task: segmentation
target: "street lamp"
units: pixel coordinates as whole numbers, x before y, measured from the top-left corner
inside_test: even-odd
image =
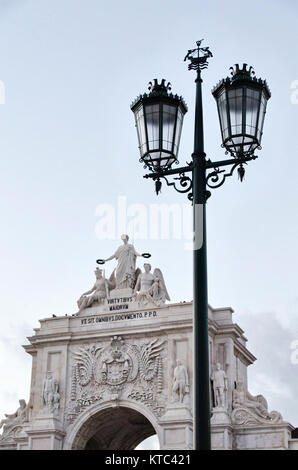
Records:
[[[177,158],[184,114],[188,111],[182,98],[170,93],[170,84],[162,80],[160,84],[154,79],[154,84],[150,83],[149,93],[139,96],[131,106],[135,118],[139,142],[140,160],[151,172],[143,177],[155,180],[155,191],[159,194],[163,179],[168,186],[173,186],[179,193],[187,193],[193,205],[194,235],[193,257],[194,261],[193,297],[194,401],[194,448],[201,450],[211,449],[210,434],[210,390],[208,322],[207,267],[206,232],[206,202],[211,194],[207,188],[216,188],[221,186],[227,177],[231,176],[237,167],[240,182],[245,176],[244,166],[248,161],[256,159],[255,150],[260,148],[267,102],[271,95],[266,82],[255,77],[253,70],[245,64],[241,70],[237,64],[232,70],[231,76],[221,81],[212,91],[217,102],[222,138],[222,145],[232,158],[213,162],[205,157],[204,147],[202,94],[201,83],[201,71],[208,67],[208,59],[213,56],[208,47],[201,47],[202,40],[197,42],[195,49],[189,50],[184,60],[189,60],[188,70],[196,70],[196,92],[194,138],[194,149],[191,162],[184,167],[172,168],[173,163],[178,163]],[[229,171],[221,168],[229,166]],[[173,181],[168,180],[173,175]]]
[[[169,92],[171,89],[170,83],[166,84],[164,78],[160,83],[155,79],[153,85],[150,81],[149,88],[150,93],[146,93],[138,97],[130,108],[134,111],[138,136],[140,153],[141,156],[140,161],[153,172],[168,170],[174,162],[177,163],[177,158],[184,114],[187,112],[187,107],[182,98]]]
[[[235,67],[230,68],[232,76],[223,80],[213,89],[212,93],[217,102],[223,145],[230,154],[237,158],[253,154],[256,148],[260,147],[267,102],[270,97],[270,92],[266,82],[261,79],[256,79],[252,67],[247,70],[247,64],[243,64],[242,70],[237,63]]]

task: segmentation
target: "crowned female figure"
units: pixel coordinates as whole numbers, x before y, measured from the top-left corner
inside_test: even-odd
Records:
[[[133,288],[135,284],[136,280],[136,258],[143,255],[137,253],[133,245],[128,243],[129,238],[128,235],[122,235],[121,238],[124,244],[120,246],[113,255],[108,258],[104,260],[105,262],[111,260],[115,258],[118,263],[116,269],[115,275],[116,283],[116,289],[128,288]]]

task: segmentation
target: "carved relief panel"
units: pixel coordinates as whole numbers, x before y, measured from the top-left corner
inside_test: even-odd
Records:
[[[160,417],[164,412],[166,401],[166,391],[167,381],[164,376],[164,365],[166,353],[166,342],[164,338],[154,338],[138,340],[126,340],[119,336],[113,336],[109,342],[95,343],[79,346],[72,351],[70,380],[67,400],[66,419],[69,425],[84,410],[95,403],[121,399],[129,399],[141,403],[150,408],[153,413]]]

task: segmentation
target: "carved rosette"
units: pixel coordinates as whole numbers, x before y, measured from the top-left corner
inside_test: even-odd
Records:
[[[166,396],[162,394],[163,386],[162,356],[164,355],[164,342],[157,338],[145,341],[139,344],[129,344],[119,336],[113,336],[109,345],[89,344],[78,348],[73,354],[73,359],[69,398],[66,415],[67,421],[71,422],[87,407],[96,403],[124,398],[140,402],[151,409],[157,415],[161,415],[165,407]]]

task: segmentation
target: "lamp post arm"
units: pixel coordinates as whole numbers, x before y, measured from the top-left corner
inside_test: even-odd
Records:
[[[239,164],[247,162],[255,159],[258,158],[256,155],[252,155],[252,156],[240,158],[235,158],[227,160],[218,161],[214,162],[210,161],[211,160],[206,161],[205,168],[207,169],[212,168],[216,168],[229,165],[234,165],[237,163]]]
[[[144,175],[143,177],[147,179],[150,178],[154,180],[160,177],[161,177],[180,174],[190,172],[192,172],[193,167],[191,162],[188,166],[178,168],[174,169],[170,169],[165,171],[156,172]]]

